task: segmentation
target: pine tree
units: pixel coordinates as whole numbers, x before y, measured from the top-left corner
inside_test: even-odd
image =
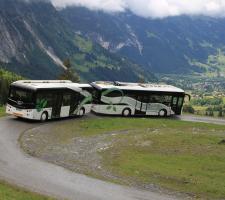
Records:
[[[66,68],[64,71],[59,77],[60,80],[71,80],[73,82],[80,82],[80,78],[76,72],[74,70],[71,64],[70,59],[65,59],[63,63]]]
[[[23,77],[16,75],[16,74],[5,70],[0,67],[0,105],[4,105],[7,101],[9,90],[10,84],[15,81],[23,79]]]
[[[146,81],[144,77],[143,76],[139,76],[139,78],[138,82],[141,84],[147,83],[146,82]]]

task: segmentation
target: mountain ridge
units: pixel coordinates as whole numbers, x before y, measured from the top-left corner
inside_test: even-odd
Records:
[[[121,57],[104,49],[100,45],[89,40],[83,35],[74,32],[70,26],[49,1],[31,1],[27,2],[22,0],[2,0],[0,3],[0,39],[1,43],[0,52],[0,65],[7,69],[15,72],[29,78],[36,79],[56,79],[60,73],[64,70],[63,60],[69,58],[72,64],[83,80],[88,80],[88,81],[104,79],[115,80],[137,81],[141,77],[145,77],[147,81],[155,80],[154,75],[148,71],[143,69],[138,65],[127,60],[125,56]],[[128,71],[130,73],[124,73]]]
[[[220,49],[224,55],[225,40],[223,36],[225,33],[225,22],[224,18],[217,18],[198,16],[193,17],[187,16],[171,17],[160,19],[145,18],[137,16],[130,12],[110,14],[100,11],[92,11],[82,7],[68,7],[61,10],[62,17],[73,27],[74,31],[80,32],[93,40],[112,52],[116,52],[127,57],[133,61],[156,73],[173,73],[177,74],[198,73],[213,73],[215,74],[222,69],[214,65],[209,59],[210,56],[217,56]]]

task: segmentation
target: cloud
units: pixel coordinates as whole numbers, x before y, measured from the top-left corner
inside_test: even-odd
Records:
[[[75,5],[76,6],[83,6],[93,10],[102,10],[108,12],[123,12],[126,6],[124,0],[52,0],[52,3],[57,7],[63,7]]]
[[[57,7],[63,7],[75,5],[76,6],[83,6],[93,10],[102,10],[108,12],[122,12],[126,10],[129,10],[136,14],[140,16],[146,17],[157,18],[162,18],[170,16],[187,15],[200,15],[220,17],[221,16],[225,17],[225,0],[51,0],[53,4]]]

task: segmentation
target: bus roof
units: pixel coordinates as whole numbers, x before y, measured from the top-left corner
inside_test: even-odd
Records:
[[[145,83],[136,83],[118,82],[119,81],[114,82],[98,81],[97,82],[93,82],[91,85],[96,88],[101,90],[103,89],[107,89],[116,88],[122,90],[126,90],[143,91],[161,92],[169,92],[180,93],[184,93],[184,90],[181,89],[174,86],[168,85],[157,84]]]
[[[66,80],[30,80],[19,80],[21,81],[17,81],[11,84],[13,86],[29,89],[33,90],[42,89],[51,89],[68,88],[74,90],[79,91],[79,88],[85,88],[90,87],[92,86],[88,84],[84,84],[74,83],[70,81]]]

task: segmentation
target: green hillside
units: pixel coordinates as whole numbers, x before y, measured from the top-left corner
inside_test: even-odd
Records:
[[[61,14],[69,24],[73,27],[74,31],[78,31],[102,45],[107,42],[107,48],[113,52],[116,52],[127,57],[133,61],[139,64],[155,73],[172,74],[202,74],[210,77],[219,75],[225,77],[224,73],[225,69],[224,49],[225,45],[224,35],[225,33],[224,18],[217,18],[198,16],[181,16],[158,19],[144,18],[136,15],[129,11],[122,13],[114,13],[114,14],[91,10],[81,7],[68,7],[61,10]]]

